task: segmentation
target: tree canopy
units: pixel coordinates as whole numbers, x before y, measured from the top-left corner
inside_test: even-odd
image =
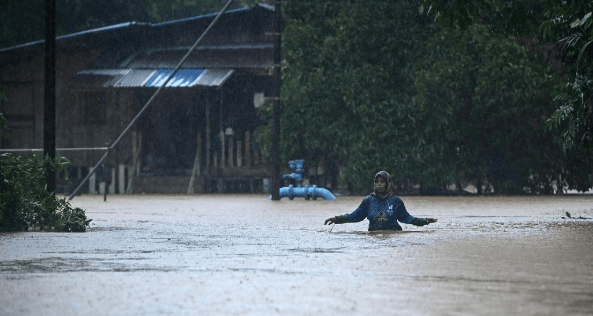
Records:
[[[287,26],[284,44],[285,59],[282,96],[289,100],[283,103],[281,141],[282,159],[305,158],[315,164],[344,166],[343,182],[350,183],[360,192],[369,187],[372,174],[383,169],[391,172],[399,190],[405,191],[410,184],[420,184],[425,193],[440,192],[448,183],[473,183],[481,190],[483,184],[500,194],[526,193],[542,194],[555,192],[553,186],[586,189],[590,188],[590,161],[585,157],[575,164],[575,154],[563,153],[559,133],[550,126],[561,128],[569,123],[580,124],[584,135],[588,127],[582,120],[566,119],[555,111],[559,99],[551,93],[570,69],[553,55],[540,31],[542,23],[559,13],[552,10],[549,2],[497,1],[425,1],[420,8],[415,1],[306,1],[287,4],[284,10]],[[576,24],[587,27],[589,18],[582,14]],[[271,126],[267,126],[260,138],[268,143]],[[262,115],[270,117],[270,108],[263,108]],[[580,179],[576,178],[575,166],[580,166]],[[588,81],[582,81],[578,87],[588,87]],[[587,46],[587,40],[581,40],[581,47]],[[556,124],[550,124],[550,118],[556,118]]]
[[[489,25],[473,24],[462,32],[446,29],[435,34],[428,43],[429,49],[415,76],[418,93],[417,103],[420,108],[431,110],[427,113],[433,133],[428,135],[429,143],[441,144],[443,150],[432,164],[455,171],[453,176],[469,179],[488,180],[497,193],[520,193],[524,191],[542,193],[551,193],[551,183],[558,176],[559,156],[550,133],[544,131],[545,118],[551,114],[554,107],[550,93],[557,80],[553,69],[518,43],[514,36],[498,34]]]
[[[373,174],[379,169],[391,170],[397,182],[412,176],[414,170],[402,169],[415,153],[408,150],[418,146],[422,133],[414,116],[411,101],[414,96],[413,68],[424,48],[424,43],[431,31],[431,23],[427,18],[418,14],[418,8],[410,1],[378,1],[374,2],[356,1],[304,1],[289,3],[283,11],[287,27],[284,43],[285,63],[283,78],[282,95],[289,100],[283,103],[281,118],[281,144],[282,160],[299,157],[307,159],[312,165],[322,165],[332,172],[337,172],[337,165],[345,166],[345,178],[358,189],[367,188],[371,182],[369,174]],[[265,135],[269,135],[271,127],[269,126]]]
[[[540,40],[554,43],[554,49],[550,51],[561,59],[560,66],[565,69],[563,82],[558,81],[551,96],[556,110],[547,117],[546,130],[552,132],[556,143],[561,147],[563,155],[562,159],[561,176],[565,184],[570,188],[585,191],[593,186],[593,164],[591,158],[593,154],[593,102],[592,98],[593,43],[593,3],[585,0],[571,1],[559,1],[545,0],[528,2],[515,0],[498,1],[490,0],[471,1],[461,0],[452,1],[432,0],[425,0],[423,6],[433,18],[442,22],[450,28],[465,29],[468,25],[477,23],[476,16],[497,17],[501,24],[500,31],[504,34],[529,34],[535,30],[540,30],[537,34]]]

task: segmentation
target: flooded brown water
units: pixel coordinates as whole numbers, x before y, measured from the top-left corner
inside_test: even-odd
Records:
[[[35,232],[0,234],[0,315],[593,315],[593,196],[486,198],[473,197],[443,198],[402,197],[411,215],[437,217],[438,223],[423,227],[402,224],[404,232],[366,232],[368,221],[324,227],[323,219],[353,211],[364,197],[340,197],[335,201],[294,199],[271,202],[263,195],[110,196],[103,202],[103,196],[79,196],[72,201],[75,206],[85,208],[92,223],[87,233],[51,233]]]

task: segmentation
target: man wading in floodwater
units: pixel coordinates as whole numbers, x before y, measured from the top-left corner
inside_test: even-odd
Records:
[[[369,221],[369,231],[382,230],[402,230],[398,222],[422,226],[435,223],[438,219],[428,218],[417,218],[409,214],[406,210],[403,201],[393,193],[393,183],[390,175],[385,171],[379,171],[374,178],[374,192],[365,198],[357,209],[353,213],[333,217],[326,219],[324,225],[333,224],[340,224],[352,222],[360,222],[366,217]]]

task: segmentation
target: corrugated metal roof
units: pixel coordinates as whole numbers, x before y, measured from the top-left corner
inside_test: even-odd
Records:
[[[106,76],[106,80],[101,80],[97,85],[103,87],[127,88],[138,87],[148,87],[152,88],[162,86],[168,76],[172,73],[173,69],[160,69],[156,70],[146,69],[89,69],[78,72],[79,75],[96,77],[101,76]],[[233,69],[180,69],[168,83],[166,87],[186,87],[203,86],[216,87],[221,85],[231,76],[234,71]]]
[[[153,76],[156,70],[130,69],[126,74],[120,77],[106,83],[105,86],[108,87],[141,87],[145,85],[149,78]]]
[[[234,70],[232,69],[206,69],[198,79],[195,83],[195,85],[204,86],[220,86],[233,74]]]
[[[78,75],[97,77],[107,76],[109,78],[102,80],[97,80],[97,86],[106,87],[142,87],[157,70],[131,69],[86,69],[78,72]]]
[[[180,69],[175,74],[169,81],[167,84],[167,87],[184,87],[193,86],[193,84],[204,71],[204,69]],[[163,85],[173,71],[173,69],[160,69],[151,77],[145,85],[147,87],[159,87]]]
[[[78,74],[81,75],[87,75],[106,76],[119,76],[127,74],[130,70],[131,69],[84,69],[86,70],[79,71]]]

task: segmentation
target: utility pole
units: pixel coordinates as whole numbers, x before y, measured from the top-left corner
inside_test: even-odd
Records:
[[[56,101],[55,86],[56,82],[55,69],[55,56],[56,50],[55,46],[56,30],[56,0],[45,0],[45,72],[44,101],[44,147],[43,156],[55,159],[56,153],[56,143],[55,139],[56,123]],[[54,169],[48,164],[46,166],[47,192],[55,192],[56,178]]]
[[[280,165],[279,161],[280,151],[280,115],[281,101],[280,97],[281,83],[281,61],[282,30],[282,26],[281,4],[280,0],[276,0],[274,8],[275,9],[274,30],[274,53],[273,57],[274,71],[273,111],[272,153],[272,168],[273,168],[271,184],[271,194],[272,200],[280,200],[279,192],[280,186]]]

